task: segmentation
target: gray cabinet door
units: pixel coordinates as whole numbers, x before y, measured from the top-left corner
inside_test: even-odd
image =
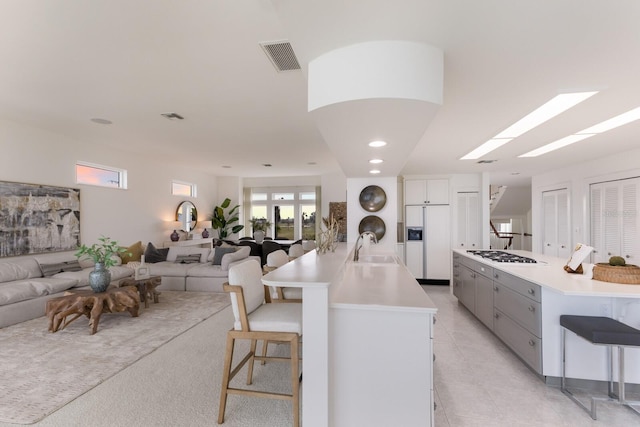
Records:
[[[494,300],[493,299],[494,295],[493,288],[493,280],[490,278],[480,274],[476,274],[475,286],[476,286],[475,316],[491,330],[493,330]]]

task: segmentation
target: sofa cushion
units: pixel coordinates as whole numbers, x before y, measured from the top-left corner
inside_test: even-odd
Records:
[[[167,255],[170,248],[162,248],[158,249],[150,242],[149,242],[144,252],[145,262],[151,263],[155,263],[159,262],[166,261]]]
[[[238,247],[216,247],[213,252],[214,252],[212,262],[213,265],[221,265],[221,262],[224,255],[227,254],[231,253],[236,252],[237,248]]]
[[[150,274],[154,275],[172,277],[186,277],[189,270],[195,266],[199,266],[201,264],[180,264],[170,261],[158,262],[160,263],[149,264]]]
[[[14,303],[39,297],[46,295],[45,289],[37,289],[29,280],[31,279],[26,279],[4,283],[0,283],[0,306]]]
[[[72,278],[63,278],[49,277],[40,278],[28,279],[31,284],[38,290],[43,291],[49,295],[65,291],[66,290],[77,286],[77,280]]]
[[[222,270],[221,265],[215,265],[208,263],[204,264],[200,264],[188,270],[188,277],[199,277],[226,278],[228,275],[228,270]]]
[[[187,254],[183,255],[177,255],[175,263],[186,264],[200,263],[201,258],[201,254],[193,254],[185,255]]]
[[[140,261],[145,249],[144,248],[141,241],[139,241],[126,248],[123,248],[127,250],[119,254],[123,264],[125,264],[131,261]]]
[[[201,256],[200,262],[205,263],[209,254],[211,250],[209,248],[187,247],[171,246],[168,252],[166,261],[175,262],[178,255],[183,255],[200,254]]]
[[[58,273],[66,271],[78,271],[83,270],[78,260],[71,260],[69,261],[64,261],[52,263],[44,263],[40,262],[39,266],[43,276],[46,277],[50,277]]]
[[[27,258],[23,259],[13,259],[10,261],[4,262],[0,262],[0,282],[11,282],[16,280],[20,280],[33,277],[41,277],[42,275],[37,262],[32,258]]]
[[[94,268],[86,268],[79,271],[68,271],[57,274],[51,277],[58,278],[62,278],[73,279],[77,281],[76,287],[88,286],[88,282],[89,274]],[[111,282],[133,276],[134,270],[130,268],[123,266],[113,266],[108,269],[111,273]]]
[[[231,263],[248,258],[250,254],[250,247],[246,246],[237,248],[239,249],[232,253],[225,254],[222,258],[221,265],[222,270],[228,270]]]

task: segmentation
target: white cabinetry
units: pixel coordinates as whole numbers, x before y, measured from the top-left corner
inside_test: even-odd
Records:
[[[640,228],[638,210],[640,206],[640,178],[627,179],[594,184],[590,186],[591,244],[594,248],[594,262],[607,262],[611,256],[623,256],[629,264],[640,264],[640,244],[638,232]]]
[[[569,202],[568,189],[558,189],[560,190],[546,191],[542,193],[542,199],[543,215],[542,219],[543,231],[543,254],[556,257],[569,258],[572,252],[570,225]]]
[[[420,205],[425,204],[429,205],[436,204],[449,204],[449,186],[448,179],[407,179],[405,182],[405,205]]]
[[[456,208],[457,215],[456,220],[457,225],[456,230],[456,239],[453,247],[463,249],[472,249],[481,247],[480,240],[480,220],[481,216],[478,192],[458,192],[456,196],[457,207]]]

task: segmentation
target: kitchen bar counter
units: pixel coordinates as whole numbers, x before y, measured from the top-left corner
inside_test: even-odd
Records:
[[[431,425],[433,417],[432,344],[434,316],[438,310],[403,264],[353,264],[349,259],[352,254],[350,244],[340,243],[335,252],[319,254],[314,250],[265,275],[262,280],[266,285],[277,286],[301,287],[303,291],[303,364],[302,423],[306,426],[330,426],[334,427],[356,425],[380,426],[389,425]]]
[[[524,251],[503,251],[534,259],[537,263],[508,263],[492,261],[456,248],[453,252],[454,264],[453,294],[480,320],[501,339],[535,371],[543,376],[548,383],[557,384],[561,375],[561,327],[558,320],[562,314],[610,317],[636,328],[640,328],[640,285],[618,284],[593,280],[584,275],[567,273],[563,268],[567,260]],[[567,335],[567,378],[593,381],[604,381],[608,378],[606,347],[595,346],[571,333]],[[640,384],[640,349],[629,348],[625,355],[627,362],[626,378],[628,383]]]
[[[539,285],[544,288],[566,295],[626,298],[640,298],[640,285],[632,285],[618,284],[589,279],[581,274],[571,274],[566,272],[562,269],[568,260],[560,258],[547,256],[526,251],[511,250],[503,252],[511,253],[535,259],[537,263],[529,264],[507,263],[490,261],[478,256],[470,254],[465,250],[455,249],[454,252],[479,262],[509,273],[521,278]]]

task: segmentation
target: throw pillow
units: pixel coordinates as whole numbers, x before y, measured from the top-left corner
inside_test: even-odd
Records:
[[[225,271],[229,269],[229,265],[234,262],[237,261],[248,258],[250,254],[250,247],[246,246],[243,246],[233,253],[225,254],[222,258],[221,265],[221,269]]]
[[[201,256],[198,254],[193,254],[189,255],[178,255],[175,262],[177,263],[186,264],[195,263],[199,263],[200,261]]]
[[[82,269],[78,260],[71,261],[67,261],[55,263],[47,264],[39,264],[40,269],[44,277],[50,277],[56,274],[66,271],[78,271],[82,270]]]
[[[166,261],[169,248],[162,248],[158,249],[150,242],[149,242],[144,252],[145,262],[151,263],[155,263],[159,262]]]
[[[123,249],[127,250],[119,255],[122,260],[122,264],[126,264],[132,261],[140,261],[141,257],[144,253],[144,249],[141,241],[139,241],[126,248]]]
[[[234,247],[216,247],[214,251],[214,254],[212,264],[215,265],[221,265],[221,262],[224,255],[236,252],[236,248]]]

